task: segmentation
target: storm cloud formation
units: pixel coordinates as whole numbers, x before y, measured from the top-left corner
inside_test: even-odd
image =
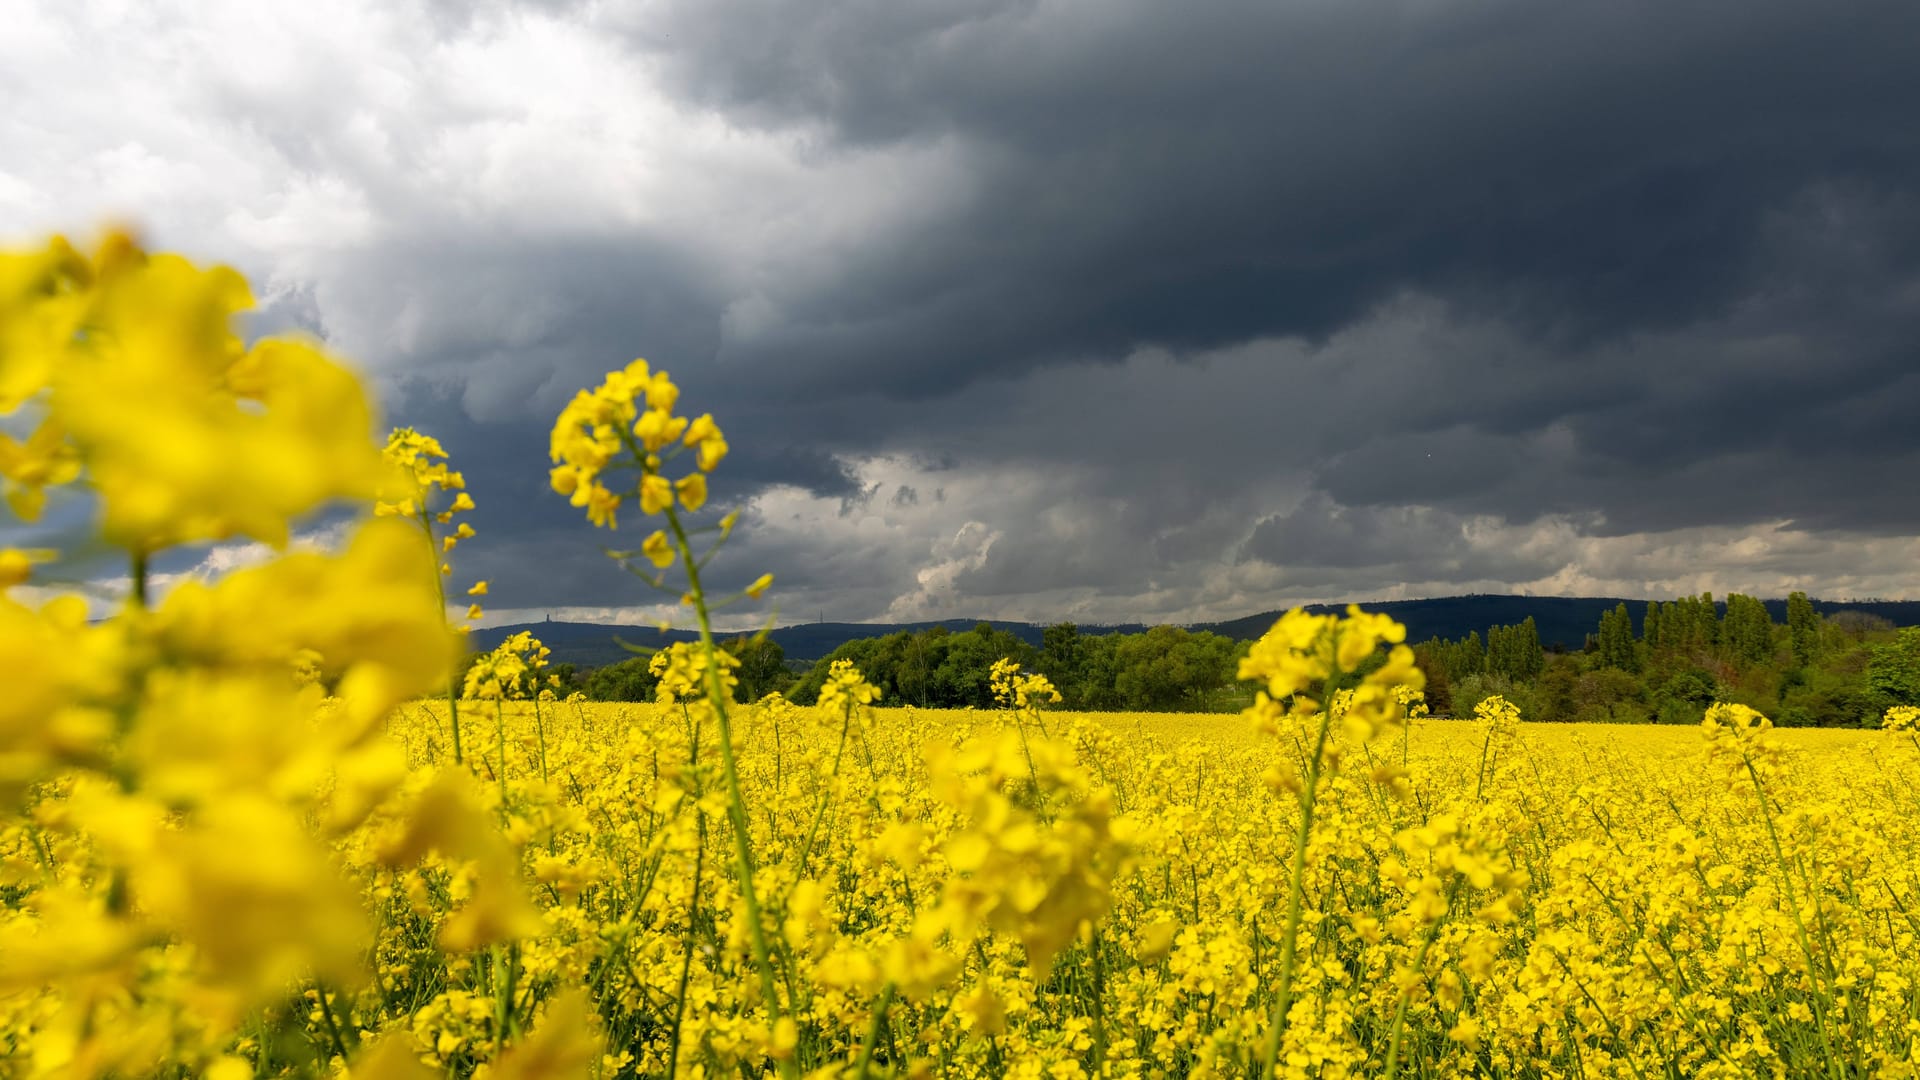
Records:
[[[1228,617],[1294,602],[1516,590],[1658,596],[1708,589],[1843,596],[1920,596],[1920,130],[1920,10],[1908,3],[1710,2],[1682,5],[1443,0],[1374,4],[799,0],[640,3],[33,6],[0,44],[0,230],[17,237],[132,215],[162,244],[236,262],[263,285],[261,325],[317,331],[379,376],[390,417],[437,432],[465,466],[481,506],[465,571],[493,578],[497,614],[635,618],[666,610],[598,558],[599,537],[544,487],[545,426],[571,391],[637,354],[673,371],[691,408],[720,417],[734,446],[715,495],[747,510],[726,582],[773,569],[786,618],[976,616],[1120,621]]]

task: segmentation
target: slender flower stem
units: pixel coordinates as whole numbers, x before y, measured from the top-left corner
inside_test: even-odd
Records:
[[[1762,818],[1787,897],[1787,906],[1792,915],[1797,941],[1808,964],[1808,973],[1822,993],[1811,995],[1811,1004],[1824,1057],[1836,1077],[1843,1075],[1839,1059],[1834,1053],[1828,1033],[1825,1012],[1822,1002],[1827,990],[1822,984],[1822,967],[1812,948],[1800,907],[1799,897],[1774,821],[1771,804],[1759,773],[1750,757],[1743,757],[1743,764],[1754,786],[1762,812]]]
[[[1288,902],[1285,928],[1281,941],[1281,973],[1262,1062],[1262,1079],[1273,1077],[1292,1001],[1292,981],[1295,968],[1299,926],[1302,915],[1305,864],[1314,818],[1316,789],[1321,775],[1324,750],[1331,732],[1333,700],[1337,691],[1336,678],[1330,677],[1323,690],[1325,701],[1320,710],[1319,726],[1300,794],[1300,820],[1290,867]]]
[[[539,759],[543,784],[550,783],[550,775],[548,763],[546,741],[544,731],[544,720],[539,697],[537,693],[533,700],[533,705],[539,751]]]
[[[750,942],[770,1020],[777,1020],[781,1014],[770,953],[762,923],[760,901],[753,881],[754,867],[747,814],[731,739],[731,727],[707,602],[700,582],[698,562],[677,513],[670,505],[664,513],[689,578],[689,594],[696,612],[702,649],[706,658],[707,698],[716,718],[723,777],[727,789],[729,814],[735,838],[735,854]],[[798,1076],[798,1069],[791,1058],[778,1063],[782,1077]]]
[[[464,765],[464,757],[461,739],[457,691],[450,683],[447,694],[447,698],[449,706],[453,751],[456,765]]]
[[[496,699],[495,703],[498,753],[498,784],[500,796],[500,809],[503,821],[507,820],[508,809],[507,762],[505,725],[503,702]]]
[[[677,1076],[680,1053],[680,1041],[695,943],[695,925],[699,914],[706,833],[706,819],[704,814],[696,809],[698,833],[694,870],[694,883],[689,903],[684,955],[675,996],[675,1009],[669,1041],[669,1080]]]
[[[143,609],[149,607],[149,561],[147,553],[141,550],[137,550],[132,553],[131,576],[131,597],[136,607]]]
[[[344,1065],[348,1062],[349,1056],[341,1031],[331,1009],[326,988],[316,982],[315,991],[323,1018],[328,1031],[332,1048]]]
[[[424,533],[430,555],[435,565],[433,578],[443,620],[447,601],[444,579],[445,575],[439,571],[440,553],[434,549],[434,538],[431,520],[423,508],[416,518]],[[456,765],[464,765],[458,702],[459,691],[450,678],[447,691],[453,751]]]
[[[804,878],[819,828],[824,818],[826,810],[832,800],[851,726],[851,718],[854,706],[849,700],[843,718],[843,725],[830,772],[827,777],[826,788],[822,795],[805,839],[797,866],[796,879]]]
[[[882,1031],[895,991],[894,983],[889,982],[884,988],[876,1004],[868,1032],[862,1044],[857,1065],[859,1080],[865,1080],[869,1077],[874,1049]]]

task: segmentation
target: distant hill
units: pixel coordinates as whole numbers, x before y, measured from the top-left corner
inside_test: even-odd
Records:
[[[659,648],[676,642],[697,640],[697,632],[689,630],[660,631],[653,627],[560,622],[543,622],[492,627],[473,631],[472,639],[475,649],[490,649],[513,633],[530,629],[552,652],[553,663],[570,662],[584,668],[619,662],[633,655],[621,642],[644,648]],[[984,619],[951,619],[906,623],[808,623],[774,628],[769,635],[792,661],[812,661],[823,658],[848,641],[940,626],[956,632],[970,630]],[[992,626],[1012,632],[1033,646],[1039,646],[1044,628],[1041,624],[993,621]],[[1138,633],[1146,628],[1142,623],[1107,626],[1081,626],[1082,633]],[[740,635],[722,634],[722,639]]]
[[[1638,633],[1648,601],[1622,598],[1550,597],[1480,594],[1418,600],[1363,602],[1365,609],[1388,614],[1407,626],[1409,643],[1437,637],[1456,639],[1476,631],[1484,637],[1489,626],[1520,623],[1532,615],[1544,646],[1573,650],[1583,648],[1587,635],[1596,632],[1601,614],[1624,601],[1628,606]],[[1811,601],[1816,611],[1825,616],[1842,611],[1862,612],[1883,618],[1898,626],[1920,625],[1920,601]],[[1250,640],[1265,632],[1284,612],[1275,611],[1197,627],[1237,639]],[[1786,622],[1786,600],[1774,599],[1763,601],[1776,623]],[[1320,613],[1344,610],[1344,605],[1309,605],[1308,610]]]
[[[1389,614],[1406,625],[1410,643],[1433,637],[1459,638],[1471,631],[1484,635],[1489,626],[1518,623],[1532,615],[1544,645],[1572,650],[1582,647],[1588,634],[1596,630],[1601,614],[1621,602],[1623,598],[1545,597],[1485,594],[1413,600],[1362,602],[1368,610]],[[652,627],[560,622],[543,622],[477,629],[472,636],[475,649],[489,649],[514,632],[530,630],[553,651],[553,660],[590,668],[619,661],[632,655],[620,642],[650,649],[698,637],[688,629],[662,632]],[[908,623],[807,623],[775,628],[770,635],[793,661],[813,661],[826,656],[846,641],[941,626],[958,633],[989,619],[950,619]],[[1840,611],[1860,612],[1883,618],[1898,626],[1920,625],[1920,601],[1812,601],[1817,611],[1827,616]],[[1275,611],[1220,622],[1196,624],[1189,628],[1250,641],[1266,631],[1283,613]],[[1044,624],[992,621],[996,628],[1009,631],[1036,647],[1040,642]],[[1147,628],[1141,623],[1102,626],[1081,625],[1082,633],[1137,633]],[[1775,622],[1785,622],[1785,599],[1764,601]],[[1626,599],[1638,628],[1647,601]],[[1319,613],[1343,610],[1344,605],[1310,605],[1308,609]]]

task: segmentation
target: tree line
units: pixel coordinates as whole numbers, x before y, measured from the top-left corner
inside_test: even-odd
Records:
[[[984,622],[962,632],[938,626],[849,641],[811,665],[789,664],[780,645],[766,638],[737,638],[724,645],[739,660],[737,698],[750,702],[776,690],[801,705],[812,705],[833,661],[850,659],[882,694],[883,705],[937,708],[993,708],[989,674],[994,661],[1009,657],[1026,669],[1045,674],[1062,695],[1062,708],[1093,711],[1230,711],[1243,706],[1245,697],[1235,678],[1246,645],[1221,635],[1162,625],[1136,634],[1083,634],[1073,622],[1046,626],[1038,649],[1011,632]],[[598,701],[651,701],[656,683],[646,656],[571,675],[567,687]]]
[[[1428,676],[1428,700],[1435,713],[1470,715],[1475,704],[1496,693],[1518,703],[1529,720],[1697,723],[1706,706],[1718,700],[1751,706],[1785,726],[1874,726],[1891,705],[1920,705],[1920,628],[1897,629],[1880,617],[1846,610],[1823,618],[1803,592],[1788,598],[1785,623],[1776,623],[1762,600],[1737,593],[1717,602],[1711,593],[1647,603],[1637,618],[1625,602],[1604,613],[1579,652],[1543,651],[1530,619],[1517,627],[1491,627],[1484,643],[1476,632],[1457,640],[1434,638],[1417,644],[1415,653]]]
[[[1520,705],[1527,720],[1697,723],[1705,707],[1717,700],[1749,705],[1786,727],[1875,725],[1890,705],[1920,705],[1920,628],[1897,629],[1879,616],[1844,611],[1821,617],[1803,592],[1787,602],[1785,623],[1776,623],[1762,600],[1736,593],[1718,601],[1710,594],[1647,603],[1637,614],[1624,602],[1605,613],[1577,652],[1544,647],[1533,618],[1455,639],[1432,638],[1415,645],[1416,658],[1428,678],[1427,699],[1434,714],[1469,716],[1478,702],[1497,693]],[[991,708],[990,669],[1003,656],[1046,675],[1061,692],[1063,708],[1093,711],[1233,711],[1248,699],[1235,674],[1247,645],[1217,634],[1162,625],[1139,633],[1083,633],[1073,622],[1047,626],[1038,647],[984,621],[966,632],[938,626],[849,641],[813,664],[790,662],[779,644],[767,638],[736,638],[725,645],[739,661],[737,697],[750,702],[776,690],[800,704],[812,704],[833,660],[850,659],[882,693],[882,704],[940,708]],[[556,664],[563,692],[579,691],[595,701],[651,701],[656,683],[646,655],[584,671]]]

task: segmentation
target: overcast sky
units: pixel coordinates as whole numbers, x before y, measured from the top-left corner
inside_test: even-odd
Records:
[[[0,233],[10,242],[132,219],[155,245],[241,266],[264,302],[257,326],[317,332],[377,380],[386,418],[440,435],[481,503],[459,572],[492,579],[493,617],[649,618],[655,597],[604,564],[609,538],[546,489],[546,431],[564,399],[637,355],[674,373],[688,410],[715,413],[735,450],[716,477],[718,501],[744,508],[744,538],[716,562],[724,586],[773,570],[781,620],[964,617],[1188,622],[1316,601],[1517,591],[1662,597],[1701,590],[1920,598],[1920,24],[1920,4],[1888,2],[1449,0],[1167,3],[1162,0],[671,0],[539,3],[0,0]]]

